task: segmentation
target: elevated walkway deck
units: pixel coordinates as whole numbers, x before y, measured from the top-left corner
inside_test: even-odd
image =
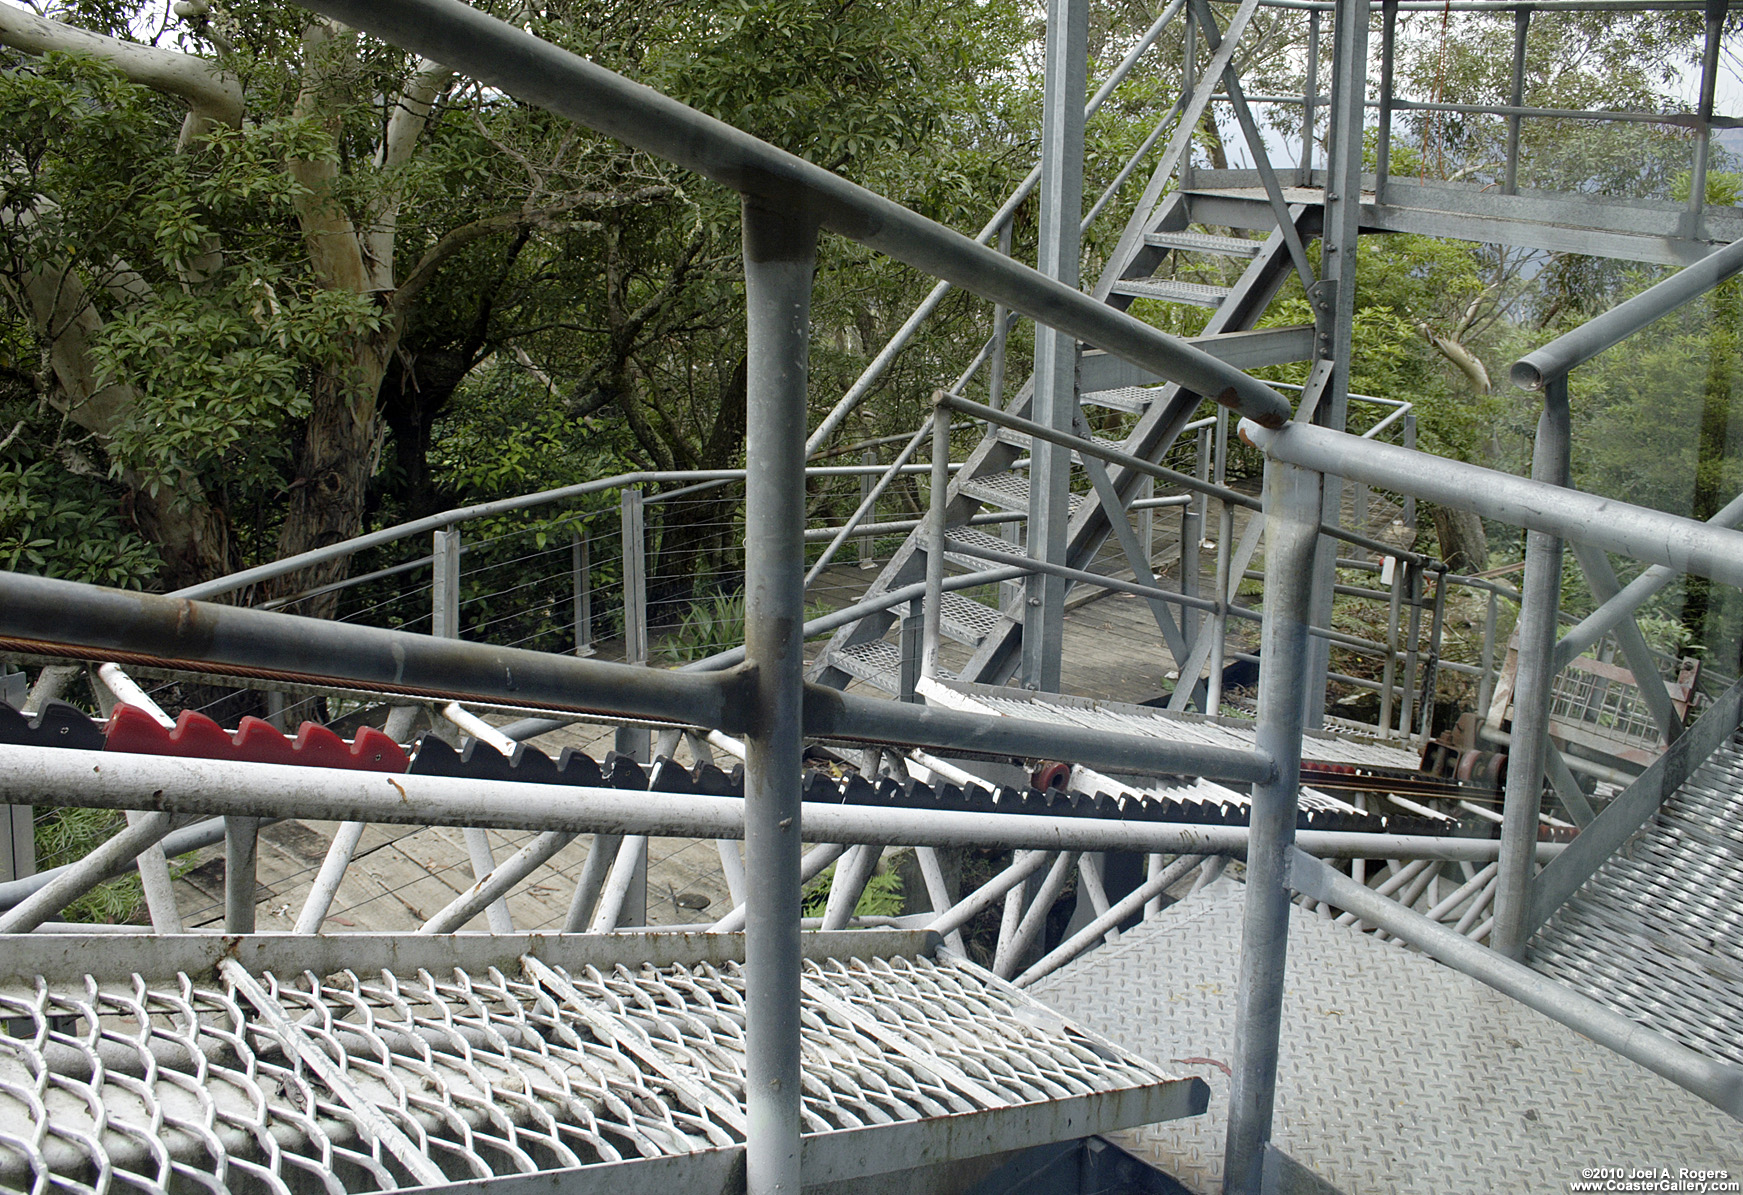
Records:
[[[1291,925],[1274,1144],[1347,1195],[1565,1191],[1587,1166],[1627,1165],[1720,1169],[1743,1176],[1743,1135],[1737,1122],[1699,1098],[1474,981],[1423,956],[1297,910]],[[1030,989],[1037,999],[1162,1065],[1188,1069],[1206,1078],[1213,1092],[1208,1116],[1113,1135],[1125,1146],[1203,1195],[1220,1191],[1230,1060],[1244,888],[1225,878]]]

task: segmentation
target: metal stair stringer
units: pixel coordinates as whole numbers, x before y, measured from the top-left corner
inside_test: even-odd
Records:
[[[983,507],[983,501],[961,491],[964,483],[980,477],[1006,472],[1024,453],[1024,449],[988,433],[972,451],[957,475],[952,478],[946,500],[947,521],[953,526],[961,524]],[[842,688],[855,676],[834,663],[846,649],[880,640],[901,615],[899,610],[887,610],[866,616],[836,631],[809,669],[809,680],[829,687]],[[925,552],[923,531],[910,532],[866,592],[868,598],[921,581],[925,574]],[[1032,380],[1025,383],[1011,398],[1008,410],[1027,416],[1032,394]]]
[[[1291,275],[1294,268],[1283,236],[1274,231],[1205,328],[1206,336],[1250,329]],[[1201,396],[1169,384],[1141,417],[1125,445],[1125,451],[1148,460],[1159,460],[1167,452],[1202,401]],[[1020,656],[1021,626],[1008,620],[982,642],[959,674],[962,681],[1001,686],[1014,673]],[[1092,494],[1075,516],[1068,531],[1068,566],[1086,570],[1113,529],[1105,510]],[[1123,504],[1135,499],[1144,474],[1115,465],[1108,472]],[[1320,208],[1302,205],[1290,209],[1303,238],[1317,231]],[[1179,217],[1165,209],[1152,225],[1163,226]],[[1164,209],[1184,208],[1184,204],[1164,203]],[[1122,296],[1109,295],[1109,303],[1120,303]]]

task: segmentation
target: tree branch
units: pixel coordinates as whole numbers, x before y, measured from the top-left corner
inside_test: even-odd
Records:
[[[238,127],[243,115],[242,89],[234,76],[212,63],[196,56],[125,41],[33,15],[10,4],[0,3],[0,43],[31,54],[62,52],[89,55],[117,69],[131,82],[187,100],[196,118]]]

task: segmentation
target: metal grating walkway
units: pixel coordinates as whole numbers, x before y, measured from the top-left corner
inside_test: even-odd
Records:
[[[980,685],[954,681],[927,688],[928,702],[1005,716],[1251,751],[1254,746],[1254,724],[1161,710],[1153,707],[1053,694],[1040,695],[1012,688]],[[1415,751],[1369,738],[1307,731],[1303,736],[1303,760],[1416,771],[1421,761]]]
[[[1743,733],[1717,749],[1633,836],[1548,921],[1529,945],[1533,968],[1573,986],[1589,997],[1710,1057],[1743,1064]]]
[[[1697,1097],[1430,958],[1295,909],[1290,932],[1276,1111],[1276,1146],[1347,1195],[1440,1195],[1450,1193],[1566,1191],[1582,1167],[1625,1162],[1743,1172],[1743,1135],[1737,1122]],[[1230,1064],[1244,887],[1225,878],[1029,989],[1037,998],[1164,1064],[1205,1075],[1213,1090],[1210,1114],[1187,1123],[1151,1126],[1112,1137],[1202,1195],[1220,1191],[1229,1083],[1217,1064]]]
[[[599,1164],[713,1154],[745,1140],[742,939],[734,934],[422,938],[358,935],[321,938],[13,939],[0,996],[0,1185],[10,1190],[355,1192],[438,1185]],[[806,1159],[821,1177],[852,1177],[926,1159],[937,1131],[995,1150],[1202,1110],[1206,1091],[1071,1025],[981,969],[937,951],[935,935],[876,933],[812,935],[802,980]]]

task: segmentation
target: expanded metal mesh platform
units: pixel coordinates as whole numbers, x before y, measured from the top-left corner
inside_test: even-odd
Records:
[[[722,1155],[740,1151],[746,1135],[742,936],[654,934],[542,936],[127,937],[6,939],[0,950],[0,1185],[10,1190],[355,1192],[431,1186],[588,1166],[621,1176],[626,1162],[661,1160],[658,1186],[698,1193],[720,1187]],[[1208,1092],[1070,1024],[987,972],[938,949],[935,935],[873,931],[808,935],[802,984],[803,1112],[808,1180],[831,1181],[1201,1112]]]
[[[1531,966],[1580,990],[1589,997],[1712,1058],[1743,1064],[1743,733],[1717,749],[1633,836],[1551,917],[1529,945]]]
[[[1743,1171],[1743,1126],[1703,1100],[1475,981],[1420,954],[1295,909],[1289,936],[1274,1139],[1279,1148],[1346,1195],[1442,1195],[1446,1193],[1566,1191],[1584,1168],[1622,1163]],[[1113,1139],[1203,1195],[1221,1191],[1223,1154],[1233,1036],[1244,887],[1224,878],[1029,989],[1048,1004],[1160,1062],[1205,1075],[1213,1092],[1208,1116],[1113,1135]]]

